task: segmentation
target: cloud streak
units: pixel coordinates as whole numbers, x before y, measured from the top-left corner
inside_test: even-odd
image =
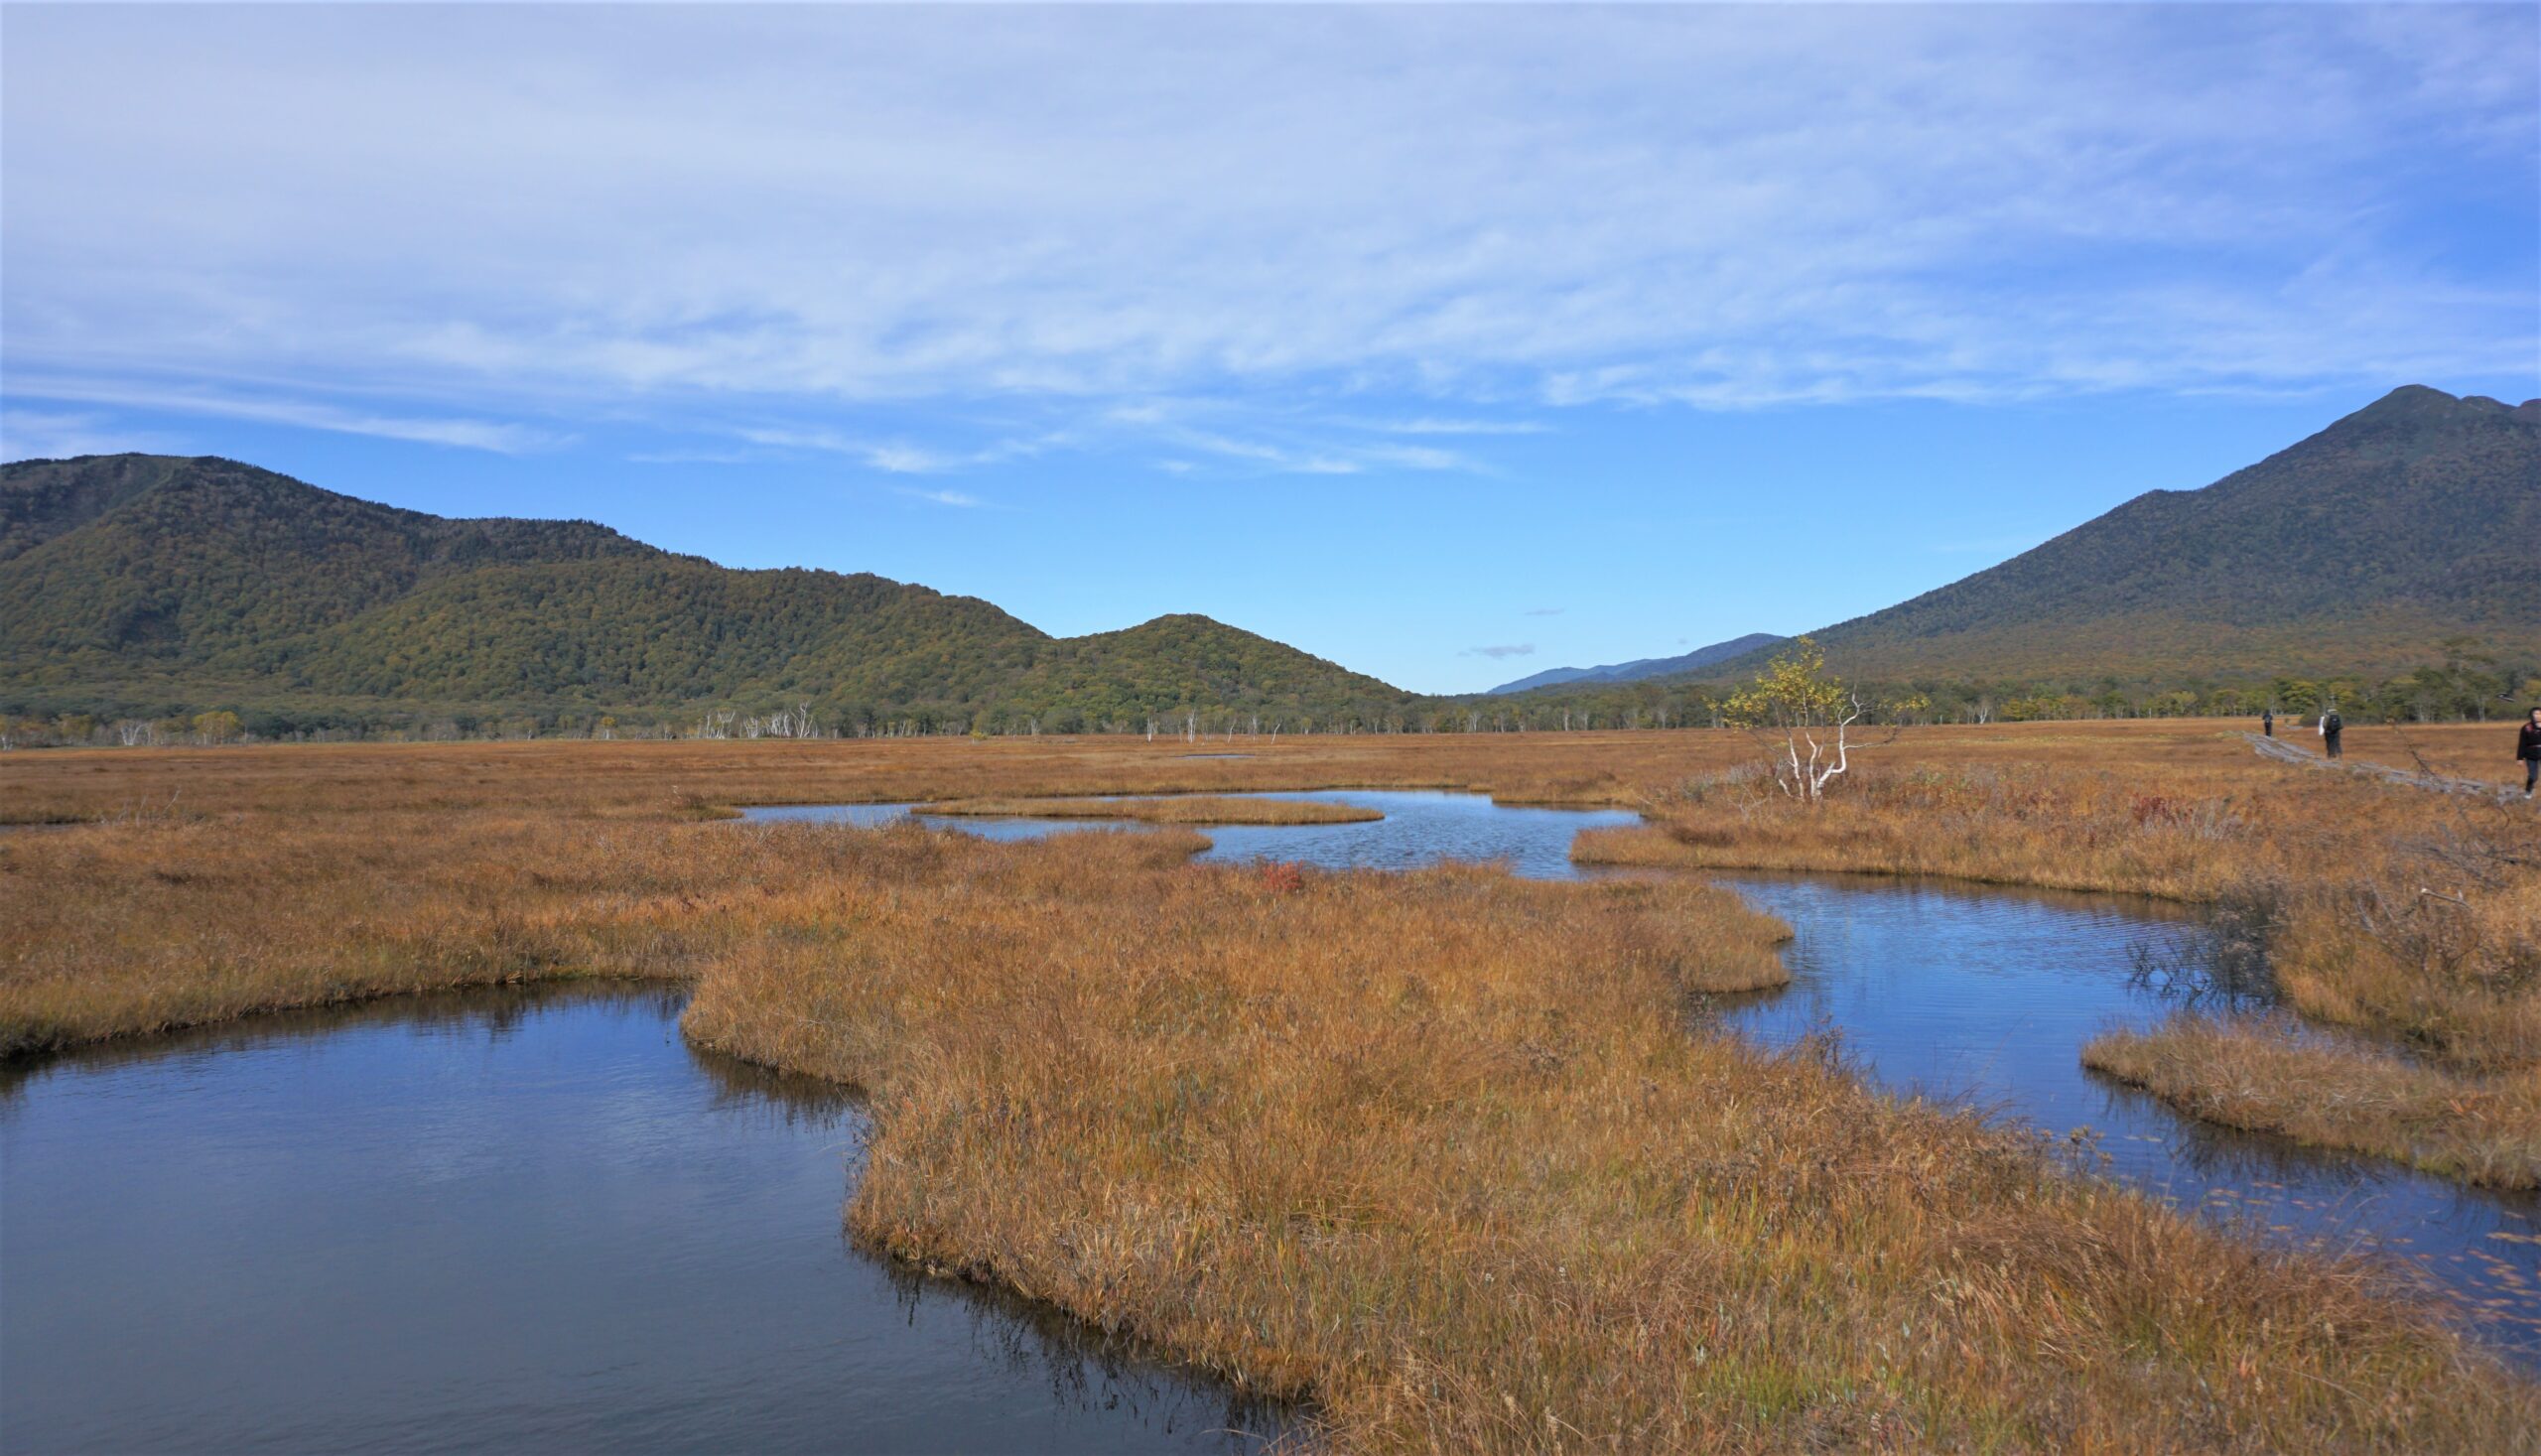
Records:
[[[67,458],[134,452],[161,452],[171,448],[166,438],[119,429],[96,413],[9,409],[0,411],[0,461]]]
[[[904,487],[894,487],[899,494],[945,506],[960,508],[980,508],[987,502],[964,492],[948,489]]]
[[[31,8],[12,14],[0,93],[11,221],[0,247],[12,396],[74,377],[113,385],[53,400],[208,414],[512,453],[554,444],[550,421],[632,407],[712,434],[744,403],[807,415],[1054,400],[1089,420],[1140,400],[1253,400],[1289,425],[1248,433],[1158,412],[1149,451],[1297,475],[1475,468],[1470,454],[1422,443],[1534,434],[1543,413],[1594,403],[1726,409],[1889,399],[2011,400],[2116,391],[2283,391],[2528,368],[2534,351],[2534,17],[2527,7],[1869,8],[1167,10],[626,9],[596,34],[586,12],[519,7],[356,10],[321,26],[304,10]],[[888,475],[969,470],[1031,453],[957,417],[935,439],[771,427],[727,438],[845,455]]]
[[[267,394],[251,396],[195,387],[172,387],[40,377],[11,379],[7,390],[12,397],[112,406],[158,413],[228,419],[513,455],[557,448],[571,438],[550,430],[486,419],[419,417],[348,408],[329,403]]]

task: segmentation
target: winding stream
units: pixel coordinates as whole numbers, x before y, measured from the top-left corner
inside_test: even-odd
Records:
[[[2055,1133],[2091,1128],[2102,1170],[2115,1177],[2262,1236],[2315,1240],[2334,1250],[2370,1249],[2409,1259],[2468,1305],[2496,1342],[2541,1365],[2541,1197],[2475,1189],[2379,1160],[2319,1150],[2179,1116],[2158,1101],[2081,1067],[2078,1048],[2103,1028],[2157,1021],[2175,1005],[2134,977],[2140,950],[2176,962],[2203,955],[2208,936],[2189,912],[2150,900],[1861,876],[1717,875],[1718,879],[1796,927],[1791,988],[1728,1007],[1726,1024],[1768,1043],[1783,1043],[1819,1026],[1839,1029],[1845,1050],[1880,1084],[1902,1092],[1963,1098]]]
[[[838,1214],[863,1152],[864,1118],[833,1090],[691,1049],[677,1034],[679,993],[562,988],[414,997],[139,1041],[0,1072],[0,1408],[10,1449],[964,1449],[1238,1451],[1257,1449],[1280,1418],[1016,1302],[918,1280],[846,1245]],[[2077,1046],[2104,1025],[2156,1019],[2168,1006],[2131,977],[2141,951],[2194,958],[2206,941],[2196,920],[2151,902],[1850,877],[1738,874],[1722,879],[1798,928],[1792,988],[1719,1006],[1728,1025],[1769,1044],[1832,1027],[1868,1077],[1900,1092],[1962,1098],[2056,1132],[2090,1126],[2110,1174],[2267,1237],[2377,1249],[2410,1261],[2481,1314],[2497,1343],[2541,1364],[2541,1202],[2199,1125],[2081,1069]],[[1211,829],[1208,857],[1399,869],[1447,858],[1501,860],[1523,874],[1572,878],[1571,837],[1632,814],[1496,806],[1478,795],[1334,790],[1289,796],[1379,807],[1377,824]],[[905,805],[755,809],[748,819],[885,822]],[[957,828],[1004,840],[1090,827],[1087,821],[959,820]]]
[[[2259,1236],[2316,1241],[2334,1250],[2370,1249],[2408,1260],[2463,1302],[2498,1344],[2541,1366],[2541,1197],[2476,1189],[2378,1160],[2313,1149],[2193,1120],[2080,1066],[2079,1046],[2105,1027],[2155,1022],[2175,1005],[2135,976],[2142,957],[2191,965],[2207,956],[2210,938],[2191,911],[2146,899],[1850,875],[1712,875],[1795,927],[1792,987],[1724,1004],[1727,1025],[1770,1045],[1830,1028],[1871,1081],[1898,1092],[1958,1099],[2059,1134],[2089,1127],[2104,1172]],[[1296,827],[1208,828],[1211,860],[1293,860],[1331,867],[1405,868],[1443,859],[1504,860],[1520,875],[1580,878],[1567,851],[1581,829],[1639,822],[1634,813],[1500,806],[1477,794],[1346,790],[1250,796],[1353,803],[1383,810],[1383,823]],[[840,818],[878,824],[906,814],[904,804],[756,809],[751,819]],[[1085,821],[927,820],[1007,839],[1086,828]]]

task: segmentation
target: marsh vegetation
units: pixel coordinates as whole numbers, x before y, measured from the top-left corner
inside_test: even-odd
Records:
[[[1582,858],[1655,864],[1869,868],[2214,898],[2270,873],[2284,885],[2271,948],[2296,1005],[2348,1003],[2448,1078],[2507,1076],[2519,1047],[2513,961],[2515,883],[2466,895],[2464,929],[2431,961],[2330,918],[2344,894],[2427,863],[2423,813],[2360,783],[2298,804],[2218,728],[2134,731],[1911,731],[1817,810],[1778,809],[1729,771],[1745,756],[1731,734],[1281,743],[1246,760],[1189,761],[1175,744],[618,744],[42,754],[13,762],[0,798],[13,818],[90,821],[0,839],[0,1033],[15,1054],[269,1009],[452,985],[590,977],[665,977],[694,986],[684,1026],[704,1046],[856,1087],[870,1098],[874,1138],[847,1217],[869,1246],[1142,1336],[1252,1391],[1311,1394],[1332,1444],[1362,1449],[1864,1445],[2118,1448],[2362,1446],[2514,1450],[2541,1422],[2535,1391],[2386,1266],[2251,1242],[2069,1167],[2032,1135],[1948,1107],[1880,1095],[1817,1040],[1767,1050],[1687,1013],[1699,995],[1777,984],[1784,927],[1692,878],[1540,884],[1474,867],[1392,875],[1190,862],[1203,838],[1174,828],[999,844],[922,830],[696,822],[701,809],[755,803],[1295,790],[1338,784],[1476,787],[1513,800],[1639,806],[1654,826],[1588,837]]]

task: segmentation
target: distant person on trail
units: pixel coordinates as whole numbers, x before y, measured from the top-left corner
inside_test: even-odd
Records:
[[[2271,707],[2264,710],[2261,718],[2263,734],[2268,737],[2274,737],[2274,729],[2275,716]]]
[[[2341,716],[2333,708],[2324,712],[2319,719],[2318,731],[2324,740],[2327,757],[2334,760],[2341,757],[2340,741],[2343,726]]]
[[[2519,728],[2517,757],[2525,769],[2524,797],[2530,800],[2534,795],[2536,782],[2541,782],[2541,705],[2531,709],[2526,722]]]

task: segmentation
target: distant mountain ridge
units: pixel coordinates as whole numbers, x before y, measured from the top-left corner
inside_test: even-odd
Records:
[[[1339,724],[1481,719],[1473,699],[1422,699],[1291,647],[1197,615],[1170,615],[1119,631],[1056,639],[988,602],[861,573],[734,570],[653,547],[589,521],[450,519],[363,501],[231,461],[127,455],[0,465],[0,711],[41,715],[240,707],[308,723],[363,723],[435,713],[590,716],[612,709],[813,701],[826,724],[1128,728],[1189,710]],[[2460,636],[2524,667],[2541,660],[2541,399],[2516,406],[2410,385],[2203,489],[2151,491],[2010,560],[1891,607],[1813,632],[1836,672],[1866,682],[2172,682],[2411,671]],[[1745,678],[1784,640],[1761,632],[1675,657],[1545,671],[1476,696],[1534,695],[1491,713],[1522,724],[1569,691],[1618,699]]]
[[[1093,722],[1126,723],[1186,708],[1372,713],[1407,699],[1399,689],[1269,639],[1195,615],[1166,616],[1117,632],[1056,639],[985,601],[871,576],[807,570],[737,571],[652,547],[591,522],[445,518],[359,500],[228,460],[120,456],[8,463],[0,477],[0,685],[58,702],[158,697],[182,702],[664,706],[724,700],[812,699],[836,715],[1076,714]]]
[[[1587,668],[1552,668],[1485,691],[1484,696],[1501,696],[1560,685],[1617,682],[1688,674],[1789,640],[1771,633],[1751,633],[1672,657],[1645,659]]]
[[[2516,405],[2410,384],[2254,464],[2197,490],[2152,490],[2008,561],[1888,608],[1813,631],[1833,670],[1862,680],[2216,677],[2405,670],[2432,660],[2446,637],[2471,635],[2498,654],[2541,661],[2541,398]],[[1771,653],[1757,652],[1712,665],[1709,674],[1725,681],[1754,672]]]

